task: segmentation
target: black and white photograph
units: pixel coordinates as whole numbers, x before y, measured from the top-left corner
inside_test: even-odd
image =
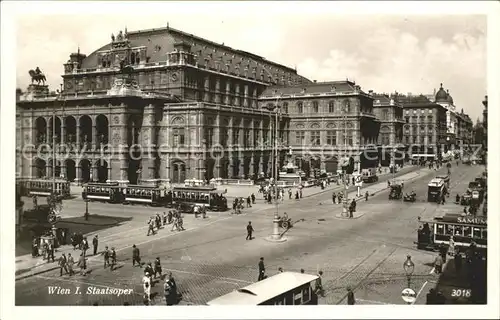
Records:
[[[495,137],[499,122],[489,114],[488,101],[498,104],[498,85],[487,74],[498,73],[498,55],[493,59],[492,19],[499,16],[499,2],[435,2],[409,2],[398,14],[398,3],[274,2],[77,2],[27,2],[10,5],[9,36],[10,55],[2,55],[2,220],[2,243],[2,261],[12,265],[2,271],[2,287],[8,284],[9,311],[19,307],[87,307],[112,306],[130,316],[122,306],[139,307],[143,317],[151,310],[167,316],[182,307],[280,306],[269,310],[291,316],[304,305],[342,307],[345,313],[367,307],[399,310],[412,318],[414,311],[441,305],[458,318],[464,306],[486,312],[469,314],[468,318],[498,316],[498,209],[495,196],[488,207],[489,190],[495,187]],[[306,308],[309,318],[322,316]]]

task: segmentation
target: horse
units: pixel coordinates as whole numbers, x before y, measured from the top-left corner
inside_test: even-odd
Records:
[[[45,85],[46,78],[44,74],[42,73],[39,74],[37,73],[33,70],[29,70],[29,74],[31,77],[32,85],[35,80],[39,86],[40,82],[42,82],[43,85]]]

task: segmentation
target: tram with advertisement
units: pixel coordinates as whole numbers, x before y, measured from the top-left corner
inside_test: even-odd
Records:
[[[314,287],[319,278],[317,275],[313,275],[293,272],[283,272],[252,284],[240,289],[235,290],[227,294],[212,300],[206,304],[210,306],[239,305],[284,305],[288,306],[297,305],[318,305],[318,297],[315,291]]]
[[[433,178],[428,184],[428,202],[435,202],[439,203],[446,191],[446,185],[443,179],[439,178]]]
[[[56,196],[64,198],[70,197],[70,182],[65,180],[59,179],[54,180],[48,179],[29,179],[21,182],[21,187],[23,190],[23,195],[28,196],[36,196],[47,197],[51,195],[53,188],[55,192]]]
[[[85,200],[96,201],[102,201],[112,203],[121,203],[123,200],[123,188],[117,183],[88,183],[83,186],[82,198]]]
[[[203,206],[212,211],[224,211],[228,210],[227,200],[221,192],[214,187],[203,187],[174,187],[172,190],[172,205],[177,207],[187,204],[192,207],[197,206]]]
[[[474,242],[479,250],[486,252],[487,246],[487,221],[486,217],[468,216],[457,214],[448,214],[442,217],[437,217],[431,221],[420,220],[421,227],[418,231],[417,249],[422,249],[433,250],[437,249],[439,245],[449,246],[451,236],[453,239],[455,248],[462,252]]]

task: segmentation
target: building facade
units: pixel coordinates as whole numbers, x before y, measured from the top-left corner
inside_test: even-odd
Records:
[[[26,94],[18,94],[17,123],[18,168],[20,177],[51,177],[54,169],[56,175],[66,177],[72,181],[119,181],[131,183],[154,181],[181,182],[185,179],[203,179],[236,177],[241,178],[269,172],[271,153],[269,116],[273,112],[258,108],[258,98],[268,85],[302,84],[311,82],[297,74],[295,70],[266,60],[256,55],[211,42],[168,27],[167,28],[133,32],[121,32],[111,42],[88,56],[79,52],[72,54],[64,67],[62,95],[50,94],[47,85],[30,85]],[[68,150],[57,150],[53,165],[52,142]]]
[[[382,146],[380,161],[382,165],[389,165],[394,163],[402,164],[405,158],[403,154],[405,150],[404,144],[403,126],[405,122],[403,116],[403,108],[402,104],[394,99],[392,95],[386,94],[374,94],[370,91],[369,93],[373,96],[374,101],[373,105],[375,114],[381,124],[378,139],[378,145]],[[393,159],[396,161],[391,161]]]
[[[380,129],[380,123],[376,117],[373,107],[373,97],[361,90],[360,86],[351,81],[316,82],[299,86],[269,86],[259,98],[259,104],[261,109],[270,109],[278,105],[283,117],[287,119],[287,123],[281,143],[295,154],[296,165],[308,174],[314,169],[329,172],[337,172],[341,159],[352,157],[355,163],[355,170],[373,166],[379,163],[364,155],[366,151],[377,152],[378,133]]]

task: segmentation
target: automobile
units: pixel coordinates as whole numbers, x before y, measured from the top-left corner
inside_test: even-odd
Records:
[[[194,208],[195,204],[194,203],[180,202],[181,203],[177,203],[176,207],[178,211],[182,213],[186,213],[190,214],[194,213]]]
[[[410,193],[412,194],[405,194],[403,198],[403,201],[408,202],[415,202],[416,200],[416,194],[414,193]]]
[[[395,199],[397,200],[402,198],[402,185],[398,184],[392,184],[390,187],[389,200]]]
[[[460,205],[465,206],[471,205],[470,204],[472,198],[472,194],[470,193],[464,193],[460,198]]]
[[[23,215],[24,219],[29,220],[35,221],[39,222],[44,223],[48,222],[48,217],[51,212],[50,206],[45,204],[41,204],[43,205],[38,205],[36,209],[33,209],[24,211]]]

